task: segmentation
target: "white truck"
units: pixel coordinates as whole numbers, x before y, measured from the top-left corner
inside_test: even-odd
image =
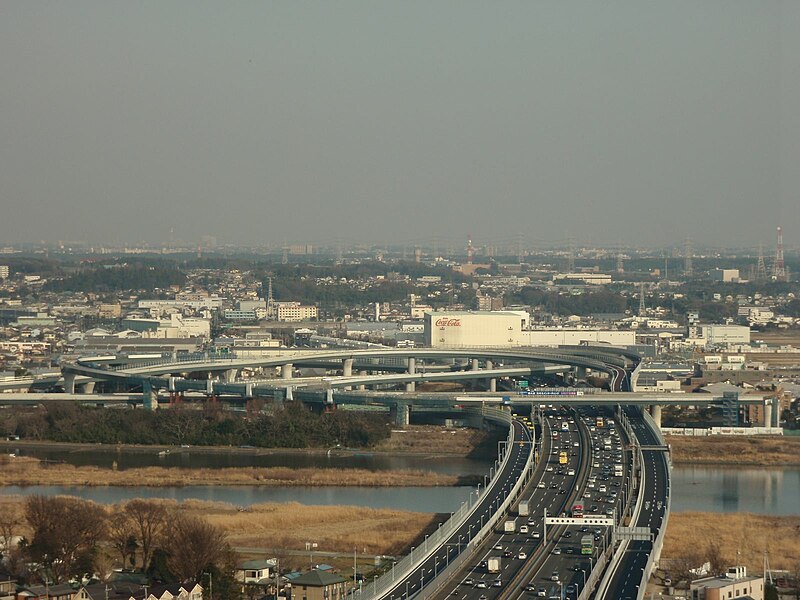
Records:
[[[498,555],[493,557],[489,557],[487,561],[487,571],[490,573],[497,573],[501,572],[502,568],[502,559]]]
[[[503,532],[506,533],[514,533],[516,530],[516,519],[509,519],[504,522]]]
[[[521,517],[526,517],[530,515],[529,508],[529,501],[525,500],[521,500],[518,505],[518,515]]]

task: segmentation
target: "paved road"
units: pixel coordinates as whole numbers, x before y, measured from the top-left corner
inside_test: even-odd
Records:
[[[520,420],[513,420],[513,442],[511,446],[511,454],[505,468],[494,485],[486,492],[482,492],[478,507],[461,527],[441,546],[434,552],[406,578],[399,581],[397,585],[386,592],[382,597],[386,598],[405,599],[420,591],[426,582],[430,582],[448,565],[450,560],[457,558],[460,552],[466,550],[466,543],[478,533],[494,514],[497,508],[504,500],[523,472],[529,455],[532,451],[532,436],[528,428]],[[420,548],[414,552],[425,551]]]
[[[648,527],[655,538],[663,524],[666,511],[666,493],[669,482],[668,457],[666,452],[653,450],[644,450],[642,467],[643,479],[642,493],[645,499],[637,520],[633,525],[639,527]],[[607,591],[603,598],[609,600],[623,600],[640,598],[644,591],[639,589],[643,572],[653,548],[653,543],[649,541],[631,541],[624,557],[617,566]],[[634,433],[642,446],[657,446],[659,442],[655,434],[646,426],[638,408],[630,407],[624,410],[630,420]]]

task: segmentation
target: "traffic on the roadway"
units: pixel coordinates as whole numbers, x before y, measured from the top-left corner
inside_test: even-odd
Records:
[[[541,439],[539,464],[518,506],[487,538],[466,566],[453,576],[436,597],[464,600],[495,600],[501,598],[577,598],[591,572],[598,555],[610,541],[610,532],[607,526],[564,525],[544,526],[545,514],[556,517],[587,516],[614,517],[622,508],[624,482],[629,462],[613,421],[604,414],[586,408],[577,412],[555,407],[543,407],[539,413],[539,421],[535,426],[528,417],[520,417],[525,426],[537,428],[537,439]]]

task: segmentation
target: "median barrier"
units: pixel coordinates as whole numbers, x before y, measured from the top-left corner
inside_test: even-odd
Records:
[[[391,570],[361,590],[353,589],[348,596],[353,600],[372,600],[385,597],[387,593],[410,574],[459,529],[480,504],[483,495],[479,495],[474,502],[470,500],[463,502],[459,509],[431,535],[427,537],[423,546],[415,549],[400,561],[394,564]],[[509,411],[485,407],[467,409],[466,413],[471,413],[493,421],[508,424],[509,428],[506,444],[492,478],[488,485],[488,490],[494,485],[499,473],[503,472],[511,454],[511,444],[513,440],[513,419]],[[470,539],[463,544],[466,551],[470,549]],[[472,553],[467,551],[458,554],[468,556]],[[457,557],[450,565],[457,561]]]

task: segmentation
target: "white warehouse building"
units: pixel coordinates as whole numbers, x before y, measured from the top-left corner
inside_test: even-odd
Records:
[[[635,344],[635,331],[627,331],[591,329],[528,329],[530,321],[529,313],[523,311],[438,311],[424,313],[425,345],[434,348],[552,346],[606,343],[612,345],[623,346]]]

